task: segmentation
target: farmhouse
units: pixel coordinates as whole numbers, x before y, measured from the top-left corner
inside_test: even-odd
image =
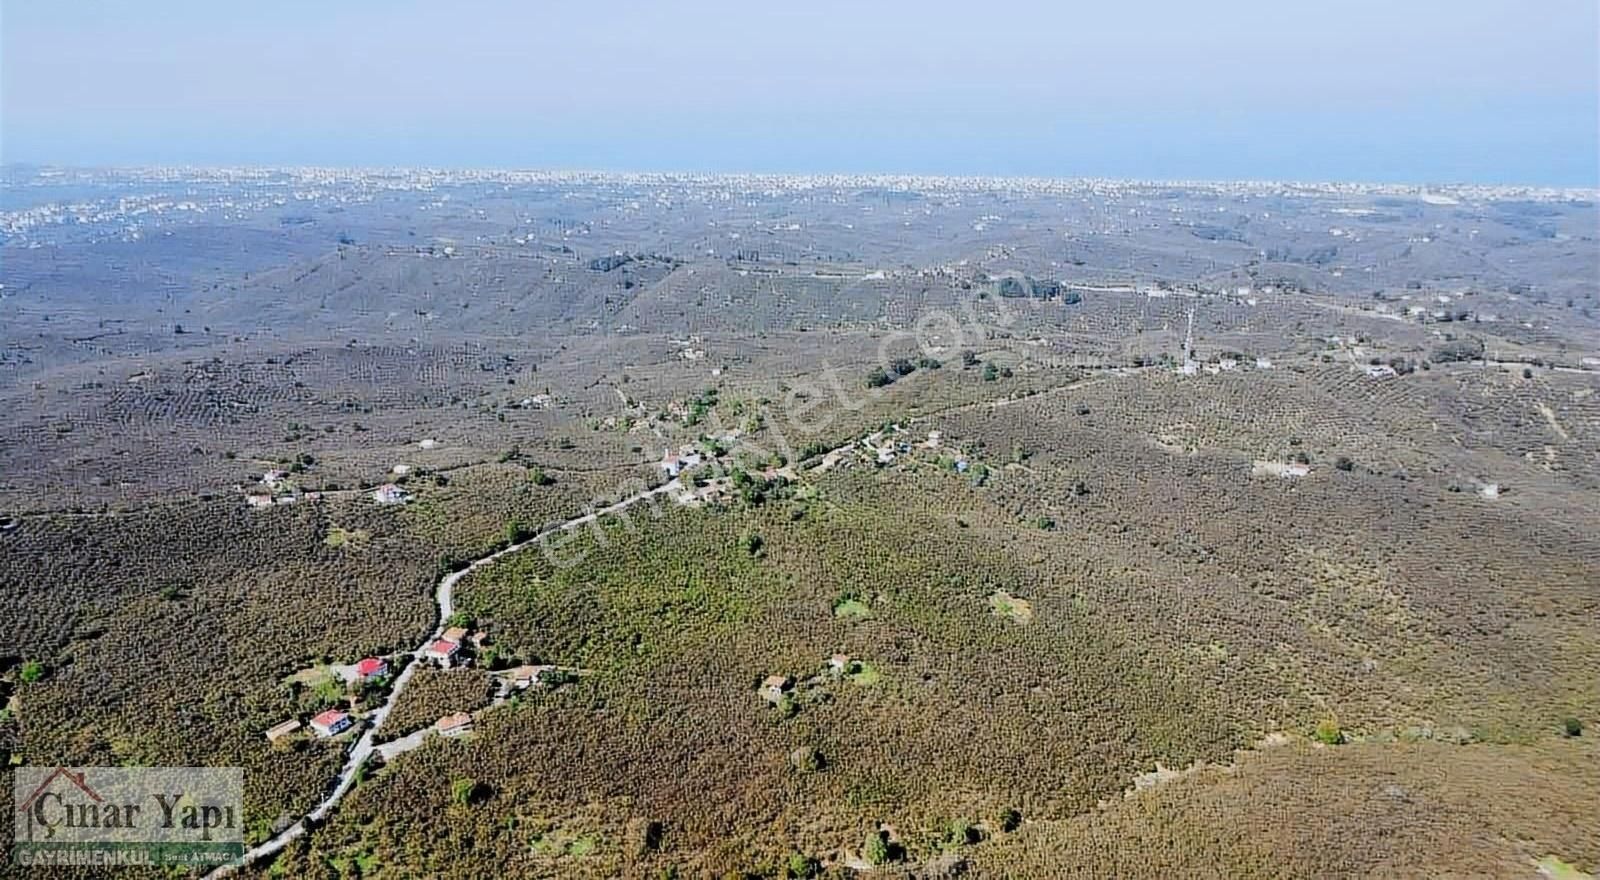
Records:
[[[473,726],[473,719],[471,715],[466,713],[457,713],[440,718],[436,724],[436,728],[441,735],[447,737],[457,737],[470,731]]]
[[[335,709],[330,709],[319,714],[310,721],[310,726],[319,737],[331,737],[349,728],[352,723],[349,715],[345,712]]]
[[[467,639],[468,630],[464,627],[455,626],[446,628],[442,634],[441,638],[448,641],[459,643]]]
[[[373,490],[371,496],[377,503],[384,504],[402,503],[409,500],[409,496],[404,489],[394,484],[384,484]]]
[[[356,666],[357,679],[363,681],[388,675],[389,669],[387,662],[381,658],[371,657],[361,660]]]
[[[787,675],[771,675],[764,680],[759,690],[760,697],[773,703],[779,703],[792,687],[792,681]]]
[[[446,639],[437,639],[427,647],[425,654],[427,658],[437,660],[447,665],[456,657],[460,650],[459,642]]]
[[[506,674],[507,678],[512,685],[518,689],[525,689],[537,681],[539,667],[528,665],[522,665],[509,670]]]
[[[301,728],[301,722],[297,719],[289,719],[268,729],[265,735],[269,742],[276,742],[288,736]]]
[[[844,673],[849,668],[850,658],[847,654],[834,654],[829,660],[828,665],[829,670],[832,674],[839,675]]]

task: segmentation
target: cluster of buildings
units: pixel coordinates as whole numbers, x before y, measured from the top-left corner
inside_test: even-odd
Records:
[[[331,738],[351,729],[355,723],[355,718],[349,711],[339,708],[330,708],[317,714],[305,725],[319,738]],[[366,657],[348,669],[349,680],[352,684],[359,685],[386,678],[390,675],[391,668],[387,659],[380,657]],[[297,719],[289,719],[268,729],[265,735],[269,742],[276,743],[289,737],[302,729],[302,723]]]
[[[797,684],[791,676],[780,674],[773,674],[765,677],[757,688],[757,695],[766,702],[776,705],[794,694]],[[822,680],[822,675],[837,679],[859,670],[860,664],[854,661],[848,654],[836,653],[829,657],[821,675],[812,677],[799,684],[807,686],[815,684]]]
[[[256,484],[248,489],[242,486],[236,487],[239,491],[244,491],[246,504],[249,509],[262,509],[293,504],[302,500],[315,501],[322,497],[320,492],[301,492],[292,481],[290,472],[279,469],[273,469],[265,472]]]

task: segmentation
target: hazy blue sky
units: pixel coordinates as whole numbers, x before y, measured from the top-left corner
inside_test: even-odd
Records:
[[[1600,183],[1600,5],[1594,0],[1210,0],[1118,0],[1108,3],[793,0],[789,2],[614,2],[607,0],[308,2],[3,0],[0,17],[0,160],[65,164],[260,163],[791,171],[884,171],[1072,176]]]

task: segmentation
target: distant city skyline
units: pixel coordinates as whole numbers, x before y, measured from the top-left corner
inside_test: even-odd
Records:
[[[1402,5],[1356,0],[1333,7],[1253,1],[1205,5],[1139,0],[1088,10],[1002,0],[974,6],[939,2],[746,7],[717,0],[686,9],[604,0],[581,4],[282,3],[234,8],[183,0],[158,4],[68,2],[0,5],[0,162],[102,167],[170,164],[481,167],[689,172],[862,173],[1216,180],[1276,180],[1600,186],[1600,11],[1592,0],[1550,0],[1536,14],[1505,0],[1420,0]]]

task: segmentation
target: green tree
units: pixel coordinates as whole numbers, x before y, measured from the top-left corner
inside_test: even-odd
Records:
[[[457,778],[452,783],[452,801],[457,804],[468,805],[478,802],[483,797],[484,791],[482,786],[475,780],[464,778]]]
[[[785,877],[791,880],[807,880],[818,876],[821,871],[821,864],[814,858],[797,852],[790,855],[785,867]]]
[[[879,866],[889,863],[890,853],[888,844],[882,832],[874,832],[865,841],[862,850],[862,856],[870,865]]]
[[[748,554],[754,556],[759,554],[764,546],[764,540],[761,535],[755,533],[751,533],[744,536],[742,543],[743,547]]]
[[[37,682],[43,678],[45,671],[43,664],[39,661],[35,660],[31,660],[23,663],[20,670],[19,676],[21,681],[25,683],[33,683]]]

